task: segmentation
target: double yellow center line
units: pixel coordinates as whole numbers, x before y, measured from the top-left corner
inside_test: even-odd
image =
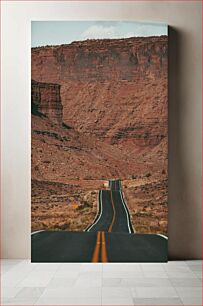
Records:
[[[108,232],[111,232],[112,230],[113,225],[115,221],[116,212],[114,203],[113,198],[112,191],[110,191],[111,198],[111,202],[113,211],[113,214],[112,221],[109,227]]]
[[[106,246],[105,236],[104,232],[100,232],[100,230],[97,234],[97,237],[96,244],[92,258],[92,262],[99,262],[99,259],[101,253],[101,262],[108,262]]]
[[[101,262],[108,262],[107,253],[106,243],[105,238],[105,233],[102,231],[103,232],[99,231],[98,230],[97,235],[96,244],[94,250],[92,258],[92,262],[99,262],[100,258],[100,253],[101,255]],[[115,216],[116,214],[115,207],[112,194],[112,191],[110,191],[111,198],[111,202],[113,211],[112,221],[108,229],[108,232],[111,232],[112,230],[113,225],[115,221]]]

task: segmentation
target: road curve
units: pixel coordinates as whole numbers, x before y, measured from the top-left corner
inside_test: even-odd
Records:
[[[144,234],[136,234],[133,230],[128,209],[123,197],[120,180],[111,180],[109,183],[109,190],[99,190],[99,207],[97,216],[93,223],[83,232],[53,231],[38,231],[31,234],[31,262],[93,262],[91,263],[104,262],[167,262],[167,239],[158,235]]]
[[[131,223],[130,216],[127,206],[124,200],[121,188],[121,184],[120,180],[109,180],[109,186],[110,190],[100,190],[99,195],[99,207],[97,216],[93,224],[88,227],[86,231],[90,232],[91,231],[95,232],[99,231],[112,232],[129,233],[133,233],[134,231]]]

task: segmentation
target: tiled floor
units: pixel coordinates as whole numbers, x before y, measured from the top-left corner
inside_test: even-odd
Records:
[[[202,305],[202,261],[187,261],[171,262],[163,264],[102,264],[32,264],[27,260],[2,260],[1,268],[2,298],[1,305],[107,305]]]

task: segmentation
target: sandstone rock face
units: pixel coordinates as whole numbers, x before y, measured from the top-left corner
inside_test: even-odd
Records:
[[[131,81],[141,78],[151,78],[161,76],[167,65],[167,36],[160,37],[139,38],[119,39],[89,40],[78,42],[74,42],[68,45],[54,46],[52,47],[32,48],[32,72],[34,77],[43,81],[48,81],[52,82],[57,80],[63,80],[65,81],[72,80],[84,82],[94,81],[113,81],[124,80]]]
[[[103,40],[89,40],[60,46],[32,48],[32,78],[41,82],[55,82],[61,85],[61,95],[63,107],[63,119],[65,123],[69,124],[79,131],[88,134],[92,134],[112,144],[130,146],[135,145],[141,147],[158,145],[167,135],[167,55],[168,49],[167,36],[155,37]]]
[[[45,83],[39,82],[32,80],[31,85],[31,96],[32,110],[33,114],[38,113],[36,112],[43,114],[47,117],[53,122],[60,125],[62,124],[62,108],[60,92],[60,85],[56,84]]]

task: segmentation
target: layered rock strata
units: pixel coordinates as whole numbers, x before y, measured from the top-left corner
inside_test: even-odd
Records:
[[[62,123],[62,109],[63,109],[61,101],[60,90],[60,85],[58,84],[37,82],[33,80],[31,82],[31,102],[32,112],[34,115],[37,114],[42,114],[49,118],[53,123],[61,125]]]

